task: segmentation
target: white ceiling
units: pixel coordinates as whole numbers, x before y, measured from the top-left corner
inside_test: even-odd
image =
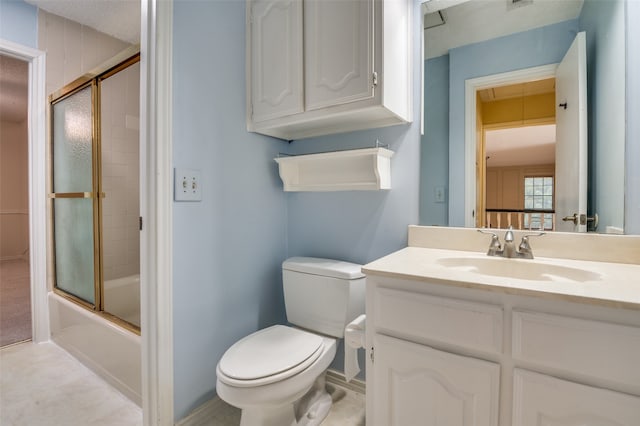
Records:
[[[553,124],[486,131],[485,154],[488,158],[486,167],[525,166],[530,165],[555,164],[555,158],[556,126]]]
[[[140,39],[141,15],[140,10],[141,0],[25,0],[26,2],[44,10],[90,27],[108,35],[133,44],[139,43]]]
[[[470,0],[439,11],[444,15],[446,24],[424,30],[425,42],[425,58],[432,58],[446,54],[450,49],[511,34],[576,18],[579,16],[584,0],[535,0],[520,7],[508,7],[509,0]],[[439,8],[440,2],[444,5],[460,2],[449,0],[431,0],[425,4],[424,10],[428,12]],[[429,9],[431,2],[433,6]]]

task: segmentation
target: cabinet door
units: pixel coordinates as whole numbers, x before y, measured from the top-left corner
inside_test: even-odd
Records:
[[[636,426],[640,423],[640,398],[608,390],[591,387],[523,370],[516,369],[514,373],[514,393],[513,424],[520,426]]]
[[[251,39],[251,83],[252,121],[258,122],[304,111],[303,91],[302,0],[257,0],[250,3]]]
[[[305,110],[311,110],[373,97],[373,0],[341,0],[321,1],[306,1],[304,9],[305,59],[306,78],[305,83]]]
[[[421,345],[377,334],[374,337],[374,371],[376,387],[374,393],[374,425],[411,426],[418,424],[432,426],[494,426],[498,424],[500,366],[494,363],[440,351]]]

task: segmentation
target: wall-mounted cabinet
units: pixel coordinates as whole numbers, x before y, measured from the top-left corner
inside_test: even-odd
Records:
[[[247,130],[288,140],[406,123],[412,120],[411,0],[322,1],[310,0],[249,0],[247,6]]]

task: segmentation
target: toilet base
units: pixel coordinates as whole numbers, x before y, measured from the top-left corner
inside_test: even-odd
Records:
[[[298,421],[296,426],[318,426],[327,417],[332,405],[332,399],[326,388],[326,372],[318,377],[311,388],[295,405],[296,417]]]
[[[326,389],[325,373],[322,373],[315,381],[312,387],[304,396],[294,403],[287,404],[280,406],[274,406],[250,408],[246,408],[242,410],[240,426],[318,426],[327,416],[331,408],[332,403],[332,399]]]

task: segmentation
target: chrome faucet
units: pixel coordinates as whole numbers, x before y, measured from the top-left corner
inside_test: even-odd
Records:
[[[492,235],[491,240],[487,254],[489,256],[498,256],[508,258],[514,258],[533,259],[533,253],[529,241],[529,237],[534,236],[541,236],[545,234],[545,232],[541,232],[534,234],[528,234],[522,237],[521,241],[517,248],[515,247],[513,231],[511,225],[506,232],[504,238],[504,248],[500,243],[498,235],[494,232],[478,229],[478,232]]]

